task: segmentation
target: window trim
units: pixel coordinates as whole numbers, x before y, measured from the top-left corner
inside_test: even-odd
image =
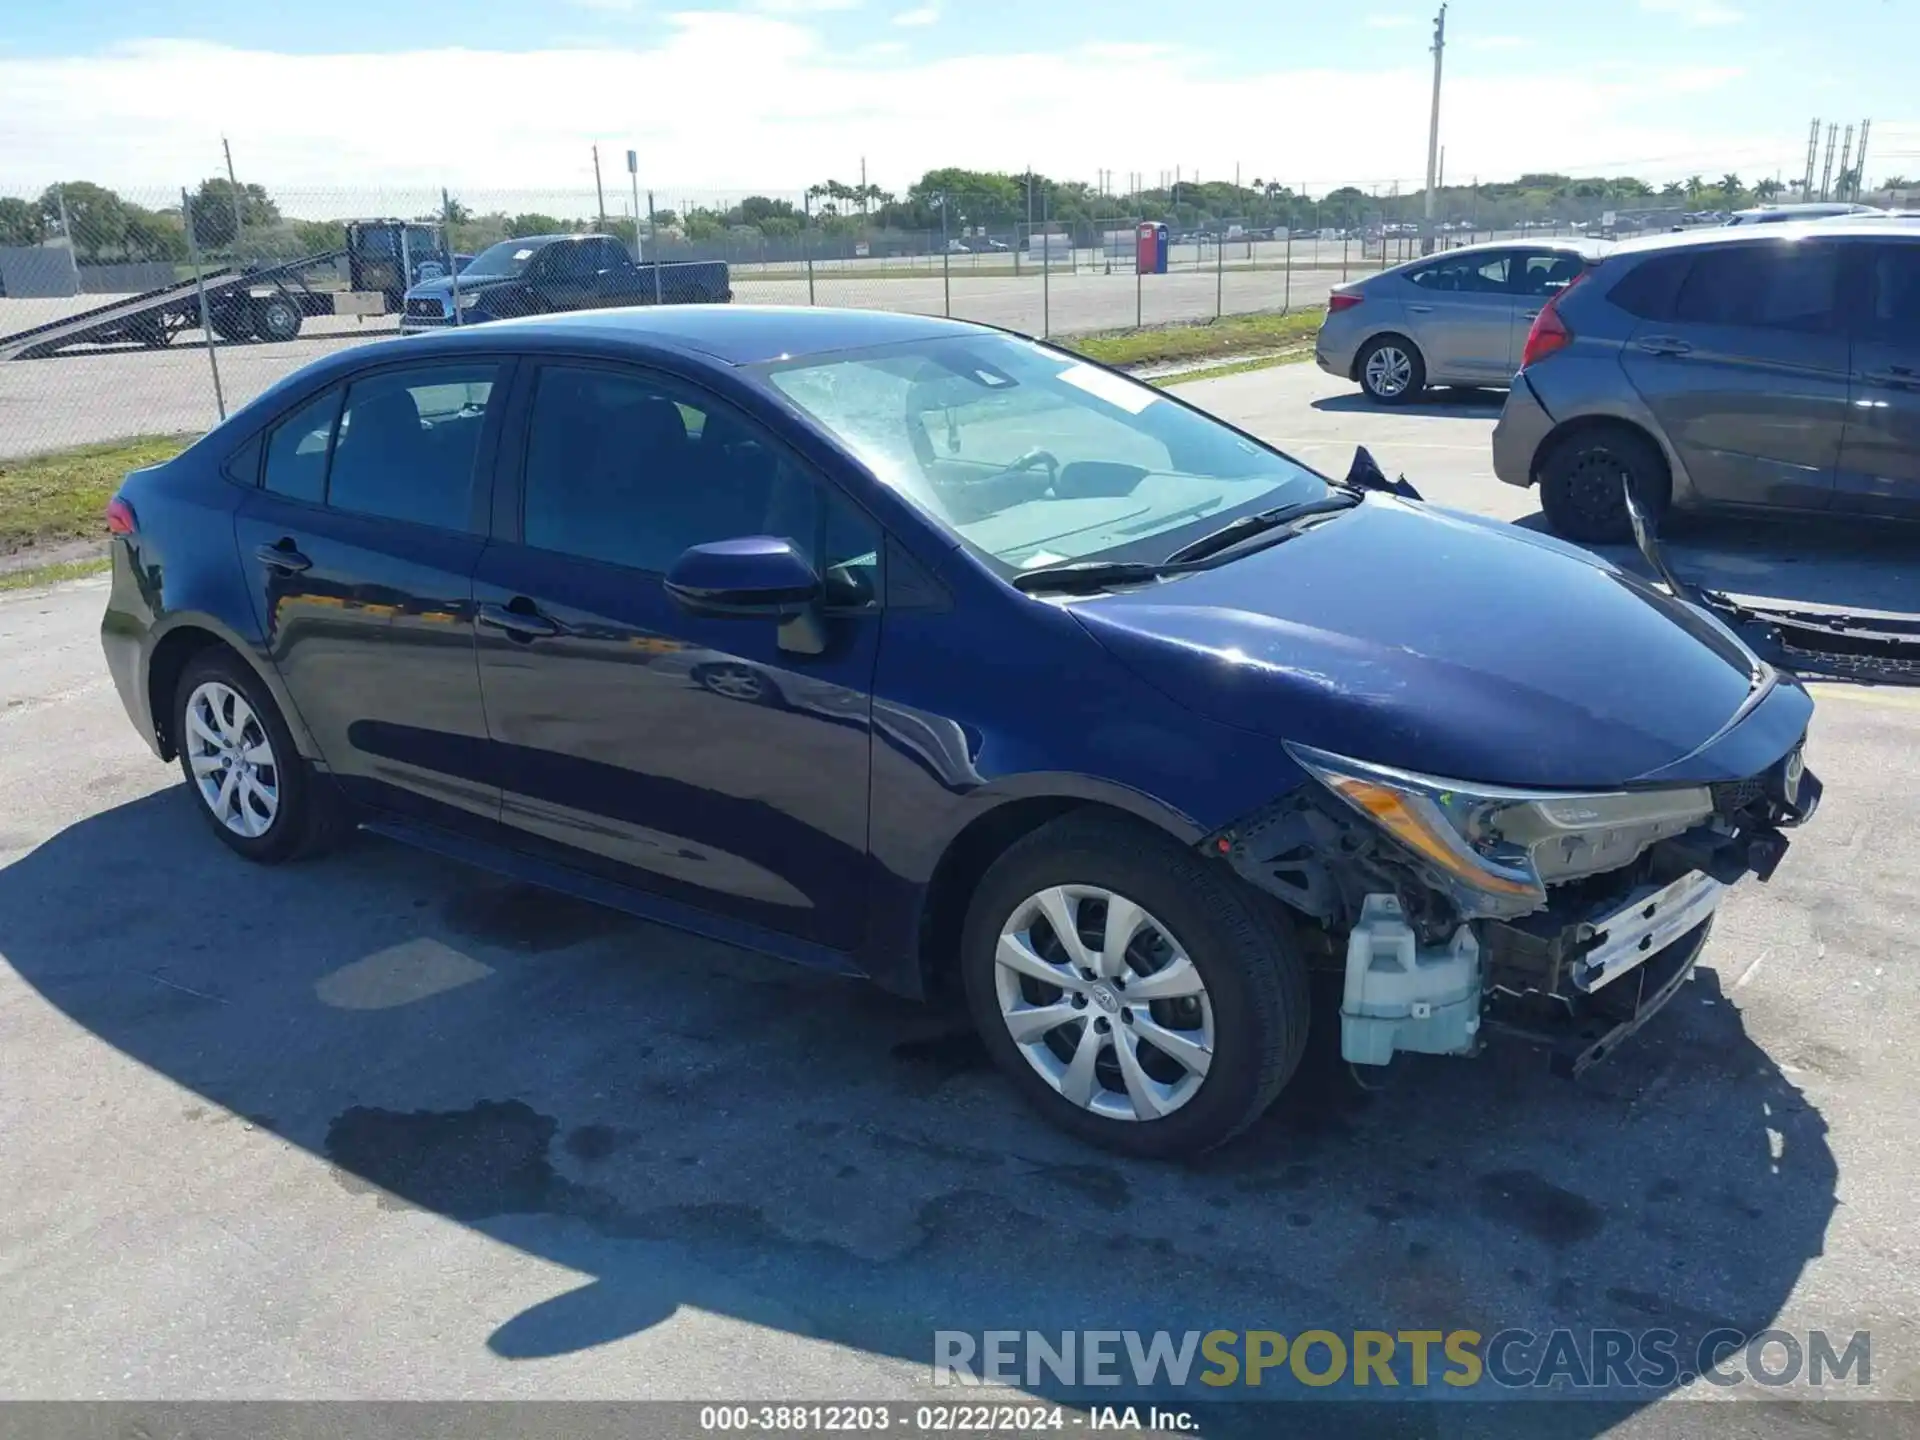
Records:
[[[761,417],[692,376],[664,366],[588,352],[546,351],[523,356],[499,441],[489,538],[569,563],[595,566],[620,574],[664,581],[666,572],[535,546],[525,539],[524,510],[533,407],[541,373],[550,368],[578,368],[602,370],[684,390],[707,401],[705,412],[711,419],[714,406],[725,407],[736,420],[752,429],[814,484],[824,490],[829,501],[843,504],[872,528],[876,535],[877,580],[874,603],[859,606],[829,605],[822,608],[826,616],[877,614],[887,607],[887,550],[894,533],[865,505],[806,456]]]

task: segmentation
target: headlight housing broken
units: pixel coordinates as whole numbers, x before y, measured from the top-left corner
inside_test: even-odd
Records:
[[[1627,866],[1655,842],[1687,831],[1713,815],[1712,796],[1705,786],[1628,791],[1572,792],[1517,790],[1456,781],[1381,766],[1289,742],[1287,752],[1332,794],[1395,841],[1436,888],[1450,897],[1464,918],[1513,918],[1545,906],[1548,886]]]

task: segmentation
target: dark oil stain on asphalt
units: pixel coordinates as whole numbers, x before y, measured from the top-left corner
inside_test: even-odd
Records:
[[[547,1156],[558,1122],[519,1101],[482,1102],[464,1111],[403,1113],[356,1106],[342,1113],[329,1126],[324,1149],[350,1189],[377,1188],[383,1205],[413,1205],[468,1222],[503,1214],[545,1212],[554,1208],[556,1187],[562,1185]]]
[[[638,923],[615,911],[530,885],[498,883],[464,887],[442,904],[441,917],[450,929],[468,938],[537,953],[554,951],[633,926]]]
[[[1595,1236],[1605,1224],[1602,1211],[1587,1198],[1555,1185],[1529,1170],[1506,1170],[1480,1177],[1478,1207],[1483,1218],[1518,1229],[1558,1249]]]
[[[1277,1171],[1244,1175],[1235,1179],[1233,1187],[1238,1192],[1257,1195],[1297,1192],[1309,1187],[1316,1173],[1311,1165],[1296,1162],[1285,1166]]]
[[[603,1124],[588,1124],[576,1127],[568,1133],[565,1143],[566,1151],[576,1158],[590,1163],[606,1159],[623,1143],[624,1138],[614,1127]]]
[[[900,1041],[891,1047],[891,1054],[896,1059],[913,1065],[929,1067],[943,1080],[960,1074],[987,1069],[989,1057],[977,1033],[969,1028],[925,1037]]]
[[[1673,1177],[1660,1177],[1646,1191],[1646,1199],[1650,1203],[1674,1199],[1680,1196],[1682,1189],[1681,1183]]]

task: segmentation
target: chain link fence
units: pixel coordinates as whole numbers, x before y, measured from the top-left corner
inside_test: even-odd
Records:
[[[536,236],[609,235],[645,265],[724,265],[735,303],[855,307],[950,316],[1055,338],[1322,307],[1331,286],[1419,255],[1422,226],[1409,201],[1331,186],[1320,200],[1274,188],[1238,191],[1239,213],[1215,213],[1174,191],[1116,198],[1018,176],[994,193],[932,192],[882,204],[813,192],[671,198],[632,190],[307,190],[208,180],[187,188],[119,191],[77,182],[31,194],[0,187],[0,459],[143,435],[195,433],[325,351],[400,333],[410,288],[473,260],[536,250]],[[1436,245],[1569,232],[1573,216],[1488,228],[1472,206],[1453,204],[1434,226]],[[1166,270],[1137,264],[1142,224],[1166,227]]]

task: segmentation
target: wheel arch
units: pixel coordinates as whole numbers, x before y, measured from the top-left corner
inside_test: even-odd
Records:
[[[308,730],[275,671],[261,662],[251,645],[212,616],[196,615],[175,616],[149,646],[144,685],[154,732],[163,759],[172,760],[178,753],[177,737],[173,735],[173,700],[181,674],[194,657],[210,649],[226,650],[247,666],[271,695],[302,757],[311,761],[319,757]]]
[[[1000,856],[1031,833],[1069,814],[1100,815],[1154,829],[1181,846],[1196,845],[1203,835],[1191,821],[1132,791],[1117,795],[1100,786],[1063,787],[1002,795],[992,807],[968,820],[944,845],[921,896],[915,932],[921,994],[938,1000],[959,998],[959,950],[967,909],[982,877]]]
[[[1632,417],[1611,413],[1590,413],[1571,417],[1555,425],[1540,442],[1535,451],[1529,469],[1529,483],[1536,488],[1542,483],[1546,461],[1557,448],[1583,436],[1610,431],[1623,431],[1634,435],[1649,444],[1665,465],[1668,502],[1690,491],[1690,481],[1663,437],[1652,427]]]

